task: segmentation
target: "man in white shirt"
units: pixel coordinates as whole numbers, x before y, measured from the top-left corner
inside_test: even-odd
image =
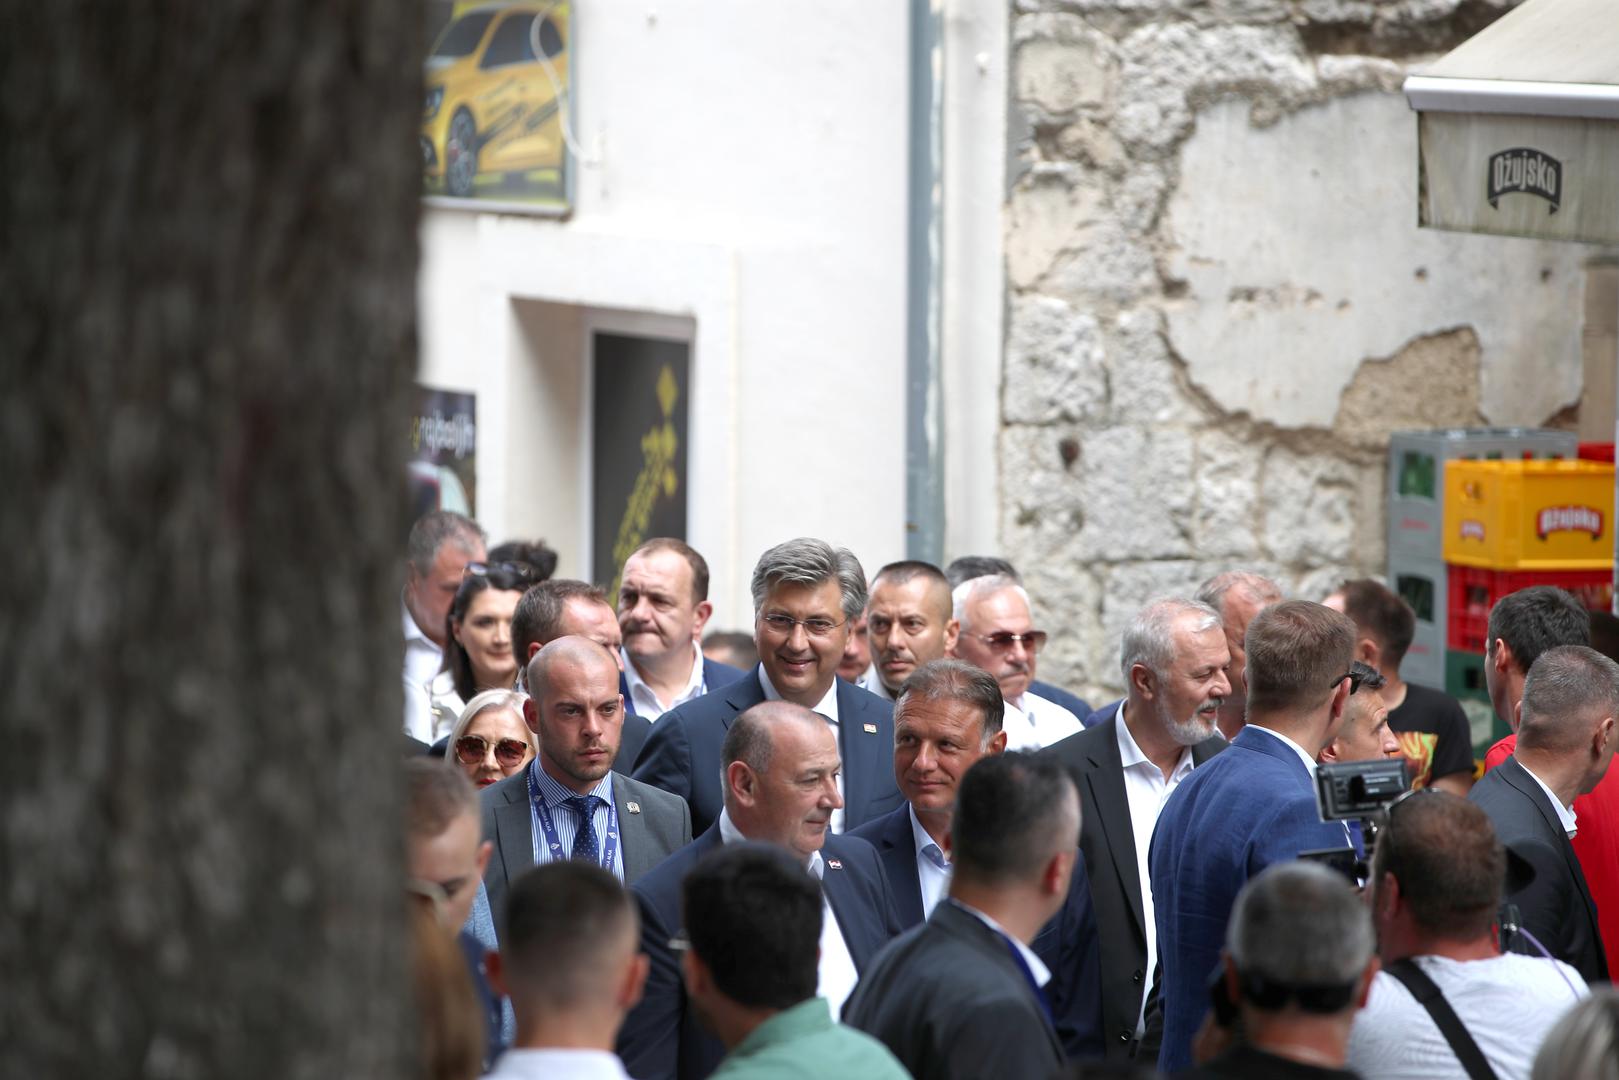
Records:
[[[1355,1019],[1349,1045],[1348,1066],[1363,1076],[1405,1080],[1437,1080],[1462,1075],[1458,1053],[1405,979],[1432,982],[1499,1080],[1527,1080],[1537,1052],[1548,1031],[1587,991],[1585,980],[1572,967],[1557,960],[1499,952],[1495,926],[1508,859],[1485,812],[1457,795],[1434,791],[1404,799],[1391,808],[1389,825],[1379,834],[1368,888],[1383,968],[1374,978],[1367,1003]]]
[[[1182,780],[1226,745],[1215,728],[1222,701],[1231,688],[1227,674],[1229,653],[1219,615],[1205,604],[1176,597],[1153,601],[1134,617],[1123,637],[1120,658],[1129,696],[1094,713],[1099,719],[1084,731],[1057,744],[1050,751],[1074,771],[1082,799],[1084,825],[1081,840],[1100,935],[1106,1050],[1109,1060],[1127,1061],[1142,1032],[1146,994],[1157,957],[1155,916],[1146,853],[1162,806]]]
[[[490,980],[510,997],[516,1016],[516,1039],[489,1075],[497,1080],[629,1080],[612,1048],[626,1014],[639,1000],[648,974],[648,959],[639,951],[639,925],[635,907],[616,878],[598,867],[580,861],[561,861],[534,868],[516,880],[502,917],[502,952],[489,954]]]
[[[1082,719],[1064,707],[1029,690],[1037,669],[1037,655],[1048,635],[1034,628],[1027,591],[1013,579],[1002,575],[967,580],[953,591],[953,611],[960,630],[951,654],[981,668],[997,678],[1008,710],[1004,723],[1008,749],[1041,749],[1082,730]]]
[[[404,643],[403,677],[405,694],[403,731],[426,744],[434,742],[430,683],[443,665],[448,613],[468,564],[486,559],[486,539],[483,530],[468,517],[449,511],[433,511],[416,520],[407,539],[406,581],[401,600],[401,621]]]
[[[741,671],[703,659],[699,642],[713,609],[708,599],[709,569],[703,557],[684,542],[671,538],[655,538],[644,543],[624,563],[619,590],[617,616],[622,634],[622,653],[626,709],[653,722],[666,712],[742,675]]]
[[[903,561],[885,565],[873,580],[867,606],[867,631],[876,679],[868,689],[896,701],[907,678],[921,666],[947,656],[958,640],[959,625],[954,617],[951,588],[945,574],[932,564],[920,561]]]

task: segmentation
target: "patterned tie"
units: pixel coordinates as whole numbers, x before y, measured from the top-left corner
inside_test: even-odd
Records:
[[[578,821],[578,826],[575,836],[571,856],[575,860],[582,860],[595,865],[599,860],[599,844],[593,821],[596,806],[603,801],[592,795],[570,797],[565,802]]]

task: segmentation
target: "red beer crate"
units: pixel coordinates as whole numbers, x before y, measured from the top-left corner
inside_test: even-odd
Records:
[[[1485,569],[1448,564],[1448,632],[1447,645],[1448,649],[1481,654],[1486,649],[1488,614],[1497,600],[1513,592],[1533,585],[1552,585],[1569,591],[1590,611],[1610,611],[1613,595],[1613,572],[1609,569],[1549,571],[1510,571]]]

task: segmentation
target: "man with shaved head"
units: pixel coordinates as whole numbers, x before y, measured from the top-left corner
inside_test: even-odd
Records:
[[[817,713],[788,701],[766,701],[744,710],[728,727],[721,751],[722,809],[715,824],[633,886],[642,916],[642,947],[652,961],[644,998],[624,1023],[618,1049],[630,1074],[644,1080],[698,1080],[711,1074],[726,1054],[723,1042],[699,1026],[682,982],[680,960],[670,942],[682,928],[682,883],[703,856],[726,845],[747,841],[782,847],[820,880],[824,899],[817,990],[835,1016],[869,961],[900,930],[893,917],[893,901],[875,849],[867,841],[831,833],[831,815],[843,805],[836,780],[841,764],[837,737]]]
[[[879,571],[870,588],[866,616],[866,632],[878,679],[872,690],[896,701],[907,678],[922,665],[944,658],[956,645],[960,625],[954,618],[951,587],[944,573],[928,562],[904,561],[888,564]]]
[[[538,737],[541,750],[527,768],[481,792],[484,838],[494,845],[484,876],[491,906],[498,914],[509,883],[531,866],[574,858],[589,861],[630,884],[691,840],[690,816],[683,800],[612,771],[624,718],[616,659],[598,643],[585,637],[563,636],[540,648],[528,663],[526,677],[531,696],[524,706],[525,720]]]

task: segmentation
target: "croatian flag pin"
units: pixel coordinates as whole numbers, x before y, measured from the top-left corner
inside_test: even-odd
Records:
[[[642,811],[637,801],[628,801],[626,804],[626,809],[628,813],[634,814],[638,814]]]
[[[866,733],[876,734],[878,730],[877,725],[868,723],[863,725],[863,728]]]
[[[830,869],[841,870],[842,866],[841,860],[837,859],[827,859],[827,865]]]

